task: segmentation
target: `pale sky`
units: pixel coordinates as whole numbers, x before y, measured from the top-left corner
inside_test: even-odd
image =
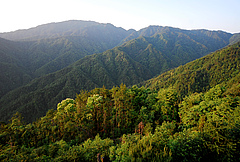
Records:
[[[133,29],[137,30],[152,25],[169,26],[184,29],[197,29],[220,30],[232,33],[240,33],[240,0],[0,0],[0,32],[14,31],[20,29],[25,29],[52,22],[57,22],[69,20],[89,20],[104,23],[110,23],[118,27],[122,27],[125,29]]]

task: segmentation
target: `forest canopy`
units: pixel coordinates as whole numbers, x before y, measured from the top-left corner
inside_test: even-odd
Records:
[[[123,83],[119,86],[97,88],[90,90],[82,90],[73,98],[65,98],[43,116],[32,122],[27,122],[19,112],[15,113],[8,122],[0,122],[0,161],[116,161],[177,161],[240,161],[240,72],[240,42],[239,42],[179,67],[166,72],[137,86],[127,86]],[[31,114],[31,109],[21,109],[27,114]],[[46,91],[43,93],[53,93],[53,91]],[[19,99],[21,104],[25,101]],[[64,87],[70,91],[70,87]]]
[[[139,88],[135,86],[128,88],[124,85],[110,89],[102,88],[97,88],[90,91],[83,91],[73,99],[68,98],[59,103],[56,110],[49,110],[45,116],[32,123],[25,124],[20,114],[16,113],[8,124],[1,123],[0,142],[0,146],[1,152],[0,157],[1,161],[45,161],[97,161],[97,158],[104,158],[104,161],[202,161],[210,160],[219,161],[238,161],[240,157],[239,150],[240,145],[239,141],[240,133],[240,83],[229,86],[227,85],[217,85],[204,93],[194,93],[181,99],[180,96],[174,88],[161,89],[157,92],[143,87]]]

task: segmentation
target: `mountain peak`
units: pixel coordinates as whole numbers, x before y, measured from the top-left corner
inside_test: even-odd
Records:
[[[81,35],[81,31],[86,30],[91,27],[100,27],[112,27],[118,29],[115,26],[109,23],[103,24],[105,23],[100,23],[92,21],[74,20],[67,20],[69,21],[58,22],[54,22],[46,24],[43,24],[32,28],[19,30],[11,32],[4,33],[0,33],[0,37],[7,39],[16,41],[21,40],[33,40],[49,38],[54,38],[64,36],[77,36]],[[125,30],[122,28],[118,28],[120,30]],[[80,35],[76,35],[77,32]]]

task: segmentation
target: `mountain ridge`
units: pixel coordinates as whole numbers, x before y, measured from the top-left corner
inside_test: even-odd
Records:
[[[110,24],[102,24],[94,22],[76,21],[66,21],[68,22],[55,23],[50,25],[58,26],[59,24],[64,25],[58,28],[63,28],[64,26],[68,26],[68,29],[64,30],[63,34],[67,32],[64,31],[71,29],[72,22],[76,23],[75,24],[75,28],[67,35],[60,37],[55,37],[53,38],[48,36],[42,39],[32,40],[31,39],[23,41],[17,40],[19,41],[6,40],[5,38],[1,38],[2,42],[0,42],[3,46],[0,46],[0,51],[2,51],[0,58],[2,69],[4,71],[9,71],[8,74],[14,73],[18,73],[15,75],[22,76],[26,75],[30,78],[26,81],[16,81],[20,84],[15,84],[14,86],[10,85],[13,81],[4,79],[1,80],[2,84],[2,89],[0,95],[0,97],[5,94],[11,90],[20,86],[24,85],[33,79],[62,69],[73,63],[78,60],[88,55],[96,53],[100,53],[112,48],[118,45],[125,36],[129,33],[123,29],[115,27]],[[18,64],[14,65],[15,66],[10,65],[6,66],[6,55],[12,55],[8,57],[18,60]],[[37,32],[39,28],[32,28],[29,33],[31,36],[31,30],[36,30],[36,34],[40,33],[40,37],[42,32]],[[2,73],[2,78],[8,78],[7,74]],[[5,33],[5,35],[10,34],[10,36],[13,36],[15,32]],[[78,27],[83,25],[82,32]],[[47,28],[50,24],[47,24],[42,27]],[[89,23],[94,25],[92,27],[89,26]],[[50,36],[52,31],[54,29],[50,29]],[[24,32],[29,32],[29,30],[24,30]],[[6,47],[8,47],[8,51],[5,50]],[[18,71],[14,71],[15,69],[19,69]],[[76,33],[77,30],[80,33]],[[52,33],[53,35],[57,33]]]
[[[162,73],[191,61],[199,58],[226,46],[232,41],[236,41],[238,37],[229,33],[218,31],[199,30],[191,31],[168,27],[155,26],[136,31],[131,30],[130,32],[120,29],[126,35],[120,35],[119,29],[110,24],[104,25],[100,24],[101,28],[88,28],[88,32],[84,32],[85,36],[69,36],[54,38],[48,38],[31,41],[26,41],[14,42],[25,48],[30,49],[30,51],[24,52],[24,56],[31,56],[28,61],[28,67],[34,66],[37,67],[34,72],[35,78],[28,84],[16,87],[7,91],[0,97],[1,113],[4,114],[0,118],[7,120],[14,112],[18,111],[25,113],[25,117],[31,113],[37,115],[26,118],[29,122],[45,114],[48,109],[55,108],[56,103],[68,97],[72,97],[81,90],[90,90],[97,87],[105,86],[108,88],[119,85],[123,83],[130,86],[149,79]],[[124,42],[124,39],[129,39],[128,36],[140,34],[138,37]],[[109,42],[114,43],[109,46]],[[110,46],[115,46],[110,50]],[[111,33],[117,33],[113,36]],[[236,37],[229,41],[234,36]],[[105,27],[110,26],[110,28]]]
[[[22,81],[21,77],[29,73],[29,82],[10,91],[0,98],[0,161],[102,161],[98,159],[106,161],[238,161],[240,154],[240,61],[240,34],[233,35],[219,31],[209,31],[205,30],[191,31],[157,27],[142,30],[142,35],[133,31],[131,38],[127,36],[125,41],[117,38],[119,45],[101,52],[101,49],[107,48],[107,39],[116,40],[112,36],[102,40],[97,34],[99,30],[91,32],[89,37],[69,36],[40,39],[33,42],[25,41],[17,42],[0,38],[0,91],[6,87],[2,83],[4,77],[15,83]],[[56,65],[61,70],[51,71]],[[100,39],[95,41],[85,38],[98,38]],[[77,55],[82,55],[81,59],[76,59]],[[33,74],[40,77],[31,78]],[[73,63],[65,64],[72,59]]]
[[[102,53],[90,55],[83,58],[63,69],[36,79],[26,85],[8,93],[0,99],[0,105],[4,105],[1,109],[1,114],[5,114],[1,118],[5,120],[11,116],[17,110],[24,114],[27,121],[33,121],[37,117],[43,116],[48,109],[54,108],[56,104],[65,98],[72,98],[81,90],[90,90],[95,88],[104,86],[108,88],[119,85],[122,83],[130,86],[151,78],[173,68],[206,55],[210,50],[204,45],[195,41],[185,34],[177,32],[167,32],[163,33],[158,33],[150,37],[142,36],[127,42],[122,45],[106,51]],[[29,113],[34,114],[33,116],[28,116]]]
[[[39,25],[38,26],[27,29],[23,29],[10,32],[0,33],[0,37],[11,40],[19,41],[20,40],[36,40],[46,38],[54,38],[66,36],[84,36],[84,30],[86,30],[89,28],[100,26],[109,27],[114,27],[116,26],[109,23],[100,23],[93,21],[73,20],[69,20],[67,21],[59,22],[55,22]],[[128,31],[120,27],[116,27],[117,28],[123,31]]]

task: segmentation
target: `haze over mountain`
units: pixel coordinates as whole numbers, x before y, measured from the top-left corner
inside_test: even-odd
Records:
[[[0,118],[6,121],[17,111],[21,112],[27,121],[32,121],[45,114],[48,109],[55,108],[57,103],[63,99],[69,97],[73,98],[81,89],[85,89],[90,90],[96,87],[101,87],[104,85],[108,88],[125,83],[128,87],[151,78],[173,68],[181,65],[224,47],[238,39],[238,35],[235,35],[220,31],[196,30],[184,30],[170,27],[152,26],[137,31],[131,30],[127,31],[121,28],[117,28],[110,24],[102,24],[94,22],[74,21],[68,21],[60,23],[45,24],[32,29],[0,34],[0,37],[16,40],[14,42],[2,39],[2,41],[11,46],[3,55],[7,58],[13,58],[13,68],[4,67],[8,73],[2,73],[2,78],[7,78],[2,83],[1,95],[3,96],[0,100],[1,109],[0,110],[1,114]],[[8,76],[13,72],[10,70],[14,70],[19,79],[15,80]],[[14,84],[9,86],[8,84]]]
[[[101,39],[103,35],[104,37],[105,35],[105,39],[109,39],[109,36],[116,35],[112,38],[110,38],[109,42],[115,40],[116,40],[120,37],[122,39],[127,36],[126,33],[127,33],[125,29],[116,27],[111,24],[107,24],[99,23],[92,21],[73,20],[69,20],[69,21],[60,22],[56,23],[52,23],[40,25],[39,26],[28,29],[24,29],[11,32],[1,33],[0,32],[0,37],[11,40],[36,40],[50,38],[54,38],[70,36],[80,36],[88,38],[97,39]],[[134,30],[130,30],[131,33]]]
[[[25,124],[20,114],[16,113],[11,119],[8,124],[1,122],[0,137],[1,148],[0,155],[0,160],[5,161],[22,161],[26,160],[33,161],[95,161],[104,156],[104,160],[115,161],[134,161],[203,161],[221,161],[225,159],[232,161],[238,161],[240,156],[239,151],[240,146],[239,141],[240,133],[239,129],[240,117],[240,66],[240,41],[239,43],[226,47],[206,56],[169,71],[155,78],[148,81],[147,84],[151,89],[134,86],[128,88],[123,85],[111,89],[101,88],[96,88],[88,92],[82,91],[73,99],[68,98],[61,101],[57,106],[57,110],[50,110],[42,117],[30,123]],[[22,113],[31,116],[35,115],[32,109],[22,109]],[[34,96],[29,96],[29,100],[35,99]],[[122,57],[125,64],[127,59]],[[49,93],[54,92],[50,88]],[[41,100],[47,99],[42,96]],[[28,100],[22,100],[23,103]],[[35,102],[36,105],[41,102]]]
[[[71,64],[87,55],[90,55],[95,53],[99,53],[112,48],[119,44],[128,35],[133,31],[127,31],[121,28],[117,28],[110,24],[103,24],[87,21],[68,21],[60,23],[54,23],[42,25],[35,28],[0,34],[0,36],[12,40],[11,42],[3,39],[0,40],[0,44],[1,58],[0,63],[2,67],[1,80],[1,87],[0,96],[15,88],[25,84],[30,81],[30,80],[43,75],[57,71]],[[11,58],[11,62],[7,61]],[[18,41],[23,40],[25,41]]]
[[[22,47],[19,42],[14,42],[0,38],[0,89],[0,96],[2,96],[9,91],[27,83],[32,80],[32,78],[27,68],[24,63],[25,63],[25,55],[23,51],[24,51]]]

